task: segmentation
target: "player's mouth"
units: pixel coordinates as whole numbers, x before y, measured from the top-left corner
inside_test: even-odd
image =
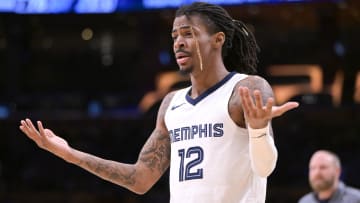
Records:
[[[186,64],[186,63],[190,58],[189,54],[184,52],[177,52],[176,55],[176,60],[179,65],[183,65]]]
[[[177,57],[177,62],[179,65],[183,65],[186,64],[186,63],[190,57],[179,57],[178,59]]]

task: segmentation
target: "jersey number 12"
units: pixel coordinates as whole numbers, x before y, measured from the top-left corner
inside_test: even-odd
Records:
[[[200,164],[203,160],[203,149],[198,146],[194,146],[196,147],[191,147],[186,151],[183,149],[178,150],[178,154],[180,157],[179,179],[180,182],[183,181],[195,179],[199,179],[203,178],[203,169],[201,168],[196,168],[196,166]],[[185,159],[187,159],[191,158],[191,156],[195,157],[185,165],[184,166]]]

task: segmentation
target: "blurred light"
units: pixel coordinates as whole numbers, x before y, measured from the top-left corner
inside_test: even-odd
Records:
[[[105,66],[109,66],[113,64],[113,37],[111,33],[109,32],[105,32],[101,35],[100,42],[100,46],[101,60],[103,65]]]
[[[92,39],[93,37],[93,33],[92,29],[88,28],[86,28],[82,31],[81,35],[82,39],[87,41],[88,40]]]
[[[346,51],[344,46],[342,42],[338,41],[337,40],[334,44],[334,50],[336,54],[337,55],[342,57],[344,56]]]
[[[10,111],[8,107],[6,106],[0,105],[0,119],[4,119],[8,118],[8,117],[10,113]]]
[[[56,0],[13,0],[14,7],[12,10],[17,13],[65,13],[69,11],[70,10],[74,0],[60,0],[62,1]],[[9,1],[11,0],[6,0]]]
[[[16,2],[12,0],[1,0],[0,5],[0,11],[5,12],[12,12],[15,6],[15,4]]]
[[[88,114],[89,116],[95,118],[93,117],[98,117],[102,112],[102,107],[100,102],[95,100],[93,100],[88,103]]]
[[[159,60],[162,65],[169,65],[170,63],[171,58],[169,52],[167,51],[160,51],[159,56]]]
[[[0,12],[11,12],[25,14],[46,14],[69,13],[85,14],[90,13],[109,13],[125,11],[135,11],[149,9],[158,9],[170,7],[178,7],[182,5],[194,2],[196,0],[0,0]],[[325,0],[207,0],[206,2],[222,5],[230,5],[253,4],[269,3],[273,4],[282,3],[305,2],[320,2]],[[333,2],[340,2],[343,0],[327,0]]]
[[[118,3],[117,9],[120,11],[124,11],[137,10],[141,10],[143,8],[142,5],[142,0],[119,0]]]
[[[207,0],[206,2],[215,4],[224,5],[230,5],[249,4],[270,3],[281,3],[302,2],[312,2],[321,1],[319,0]],[[174,0],[170,1],[160,0],[143,0],[143,6],[144,8],[153,9],[157,8],[174,7],[178,7],[184,4],[188,4],[199,0]]]
[[[113,46],[113,37],[111,33],[109,32],[105,32],[101,35],[100,44],[100,50],[102,54],[110,54],[112,52]]]
[[[101,59],[102,60],[102,64],[105,66],[111,66],[113,63],[113,56],[109,54],[105,54],[107,55],[103,55]]]
[[[75,13],[110,13],[114,12],[117,8],[117,0],[78,0],[74,8]]]
[[[176,6],[186,3],[182,0],[174,0],[170,1],[154,0],[143,0],[144,7],[147,8],[155,8],[172,7],[178,7]]]

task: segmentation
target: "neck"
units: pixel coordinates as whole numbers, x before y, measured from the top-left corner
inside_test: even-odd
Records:
[[[211,66],[215,68],[210,68],[210,66],[204,66],[204,67],[203,71],[199,70],[190,74],[192,86],[191,98],[195,98],[204,92],[208,89],[216,84],[222,80],[225,76],[229,74],[224,65],[220,66],[217,67],[213,66]]]

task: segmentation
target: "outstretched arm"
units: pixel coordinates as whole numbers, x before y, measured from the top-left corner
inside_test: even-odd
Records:
[[[170,159],[170,142],[168,133],[164,123],[164,114],[172,95],[168,95],[164,100],[159,110],[156,127],[143,147],[135,164],[127,164],[104,159],[75,149],[69,146],[66,140],[58,136],[48,129],[45,129],[40,121],[37,122],[37,129],[29,119],[21,120],[20,129],[41,148],[46,150],[63,159],[68,162],[76,165],[98,176],[103,179],[124,187],[138,194],[142,194],[149,190],[167,169],[169,167]]]

